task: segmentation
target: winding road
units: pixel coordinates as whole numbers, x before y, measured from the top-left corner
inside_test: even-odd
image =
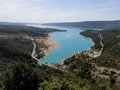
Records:
[[[101,40],[100,39],[101,49],[98,54],[93,56],[95,58],[101,55],[101,54],[103,50],[103,46],[104,47],[102,40],[103,42],[103,38],[100,32],[99,35],[99,36]]]
[[[56,65],[51,64],[47,64],[41,61],[40,59],[36,58],[37,55],[43,53],[45,51],[39,52],[41,53],[36,54],[36,45],[34,41],[32,39],[33,46],[34,44],[33,50],[31,56],[31,57],[42,64],[50,67],[56,69],[60,70],[64,72],[65,71],[60,68],[55,66]],[[103,38],[100,32],[99,35],[99,36],[101,40],[100,39],[101,49],[98,53],[99,54],[92,56],[95,58],[101,55],[101,54],[103,50],[103,46],[104,47],[102,40],[103,42]]]
[[[32,41],[33,45],[34,45],[33,50],[31,56],[31,57],[42,64],[50,67],[56,69],[63,71],[63,70],[58,67],[56,67],[56,66],[51,64],[47,64],[36,58],[37,54],[36,53],[36,46],[35,42]],[[41,53],[43,53],[42,51]],[[40,54],[40,53],[39,52],[39,54]]]

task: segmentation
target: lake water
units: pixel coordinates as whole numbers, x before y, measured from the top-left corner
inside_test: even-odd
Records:
[[[69,27],[53,26],[38,25],[34,25],[34,26],[44,28],[52,28],[56,29],[67,30],[67,32],[56,32],[50,35],[52,40],[59,44],[59,48],[56,48],[43,59],[42,61],[46,63],[60,63],[65,59],[71,56],[75,53],[80,52],[86,50],[92,46],[93,45],[91,41],[90,42],[89,38],[86,38],[80,35],[79,33],[87,29],[84,28],[83,30],[83,28]]]

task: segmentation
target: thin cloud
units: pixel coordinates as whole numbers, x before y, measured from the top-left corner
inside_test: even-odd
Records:
[[[90,19],[88,18],[95,20],[93,19],[99,18],[106,17],[104,13],[105,12],[114,13],[112,12],[116,10],[120,10],[119,3],[120,5],[120,2],[119,1],[115,2],[111,2],[98,4],[97,2],[94,4],[90,4],[87,6],[81,5],[83,6],[77,5],[79,6],[74,6],[72,7],[71,5],[67,7],[66,6],[64,3],[63,6],[61,4],[57,6],[58,5],[55,5],[54,6],[54,1],[58,2],[56,3],[58,4],[59,0],[57,1],[55,0],[50,0],[48,3],[48,0],[0,0],[0,20],[20,21],[37,22],[43,22],[62,21],[76,21]],[[114,14],[115,15],[110,17],[119,18],[115,16],[116,15]],[[69,5],[68,2],[67,5]],[[53,5],[50,4],[52,4],[53,2]],[[84,0],[86,1],[88,0]],[[82,0],[81,1],[82,3]],[[50,2],[52,3],[49,3]],[[96,16],[93,16],[94,15]]]
[[[116,2],[110,2],[102,4],[97,5],[99,4],[96,5],[88,6],[84,8],[78,9],[81,10],[85,10],[94,9],[107,6],[118,4],[120,4],[120,0],[118,3],[118,1]]]

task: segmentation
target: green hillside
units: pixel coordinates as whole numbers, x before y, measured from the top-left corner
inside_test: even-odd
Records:
[[[119,31],[120,25],[120,20],[115,20],[117,21],[114,20],[112,21],[91,21],[77,22],[72,22],[58,23],[48,23],[44,24],[47,25],[60,26],[65,26],[74,27],[87,28],[92,28],[105,29],[112,29],[110,30],[114,29],[118,29]]]
[[[47,37],[49,32],[47,31],[48,29],[45,31],[41,31],[37,28],[35,28],[35,32],[33,34],[32,30],[35,27],[27,27],[25,26],[26,29],[24,30],[18,27],[12,26],[10,29],[10,26],[1,26],[0,33],[1,31],[0,40],[0,90],[53,90],[120,90],[120,37],[120,31],[118,30],[101,30],[103,31],[87,30],[80,33],[80,34],[92,39],[95,44],[96,45],[92,46],[90,50],[87,50],[80,53],[77,53],[70,57],[66,59],[65,60],[62,65],[56,64],[55,66],[59,67],[61,69],[57,69],[53,67],[51,67],[47,65],[37,65],[37,63],[31,56],[32,51],[33,49],[33,45],[32,41],[34,41],[37,45],[37,52],[41,52],[39,48],[44,48],[45,45],[42,42],[38,44],[34,39],[38,37],[40,36],[36,32],[38,32],[42,33],[40,37]],[[24,32],[25,30],[30,32],[28,33]],[[99,54],[100,50],[102,53]],[[29,30],[28,28],[33,28]],[[26,38],[28,36],[30,38]],[[27,36],[23,37],[25,35]],[[54,31],[53,29],[52,32]]]

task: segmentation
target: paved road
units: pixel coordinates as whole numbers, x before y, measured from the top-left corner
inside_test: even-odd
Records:
[[[32,41],[33,45],[34,45],[33,50],[31,55],[33,59],[34,59],[42,64],[54,68],[54,69],[59,69],[59,70],[63,71],[63,70],[57,67],[55,65],[52,65],[52,64],[47,64],[36,58],[37,55],[38,55],[38,54],[36,54],[36,45],[35,42]],[[40,53],[39,54],[40,54]]]
[[[103,46],[104,47],[102,40],[103,42],[103,38],[100,32],[99,35],[99,36],[101,40],[100,39],[101,49],[98,54],[93,56],[95,58],[101,55],[101,54],[103,50]]]

